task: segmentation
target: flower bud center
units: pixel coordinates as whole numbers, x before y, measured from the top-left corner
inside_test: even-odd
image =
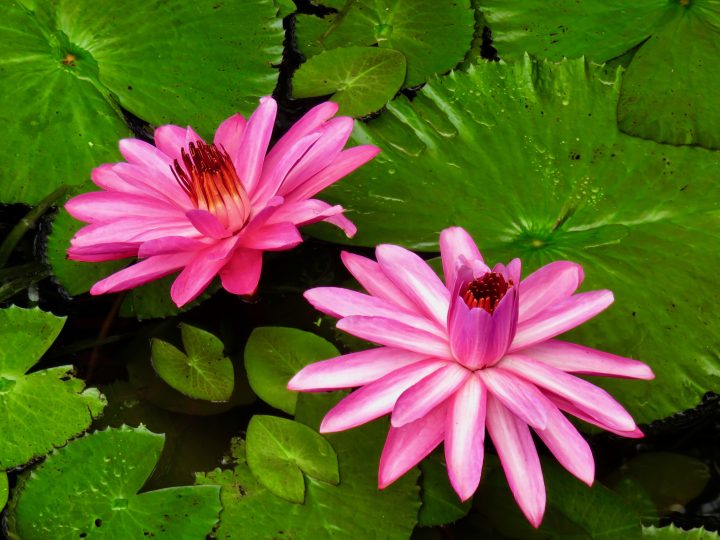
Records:
[[[189,152],[182,148],[180,160],[175,160],[171,170],[177,181],[197,208],[210,212],[216,216],[224,226],[233,229],[240,229],[246,223],[250,210],[249,198],[237,174],[231,159],[225,150],[214,145],[199,141],[189,143]]]
[[[491,314],[493,313],[499,303],[513,284],[511,280],[507,282],[502,274],[493,272],[487,272],[482,276],[470,282],[462,296],[463,299],[468,307],[473,308],[481,308]]]

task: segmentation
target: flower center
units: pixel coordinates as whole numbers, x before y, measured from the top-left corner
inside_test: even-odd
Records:
[[[513,285],[512,280],[507,282],[501,273],[487,272],[481,277],[470,282],[462,296],[466,304],[471,308],[481,308],[492,314],[499,303],[505,295],[508,289]]]
[[[248,219],[250,211],[249,198],[237,174],[231,159],[225,150],[214,145],[201,142],[190,142],[189,147],[189,154],[184,148],[180,151],[182,164],[176,159],[171,167],[171,171],[180,185],[189,196],[196,208],[208,211],[215,215],[225,227],[235,230],[242,228]]]

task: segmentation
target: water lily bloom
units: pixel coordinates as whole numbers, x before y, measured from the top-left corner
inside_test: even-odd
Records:
[[[367,144],[343,150],[353,128],[353,120],[348,117],[333,118],[338,106],[330,101],[317,106],[305,114],[267,153],[278,105],[271,97],[264,97],[248,121],[238,114],[224,121],[217,130],[213,142],[205,142],[191,129],[165,124],[154,131],[155,146],[136,139],[122,139],[118,145],[126,162],[101,165],[93,171],[92,180],[103,190],[80,195],[67,202],[66,209],[75,218],[89,223],[73,237],[67,256],[73,260],[93,262],[138,257],[138,262],[96,283],[89,292],[99,294],[126,290],[179,271],[171,290],[172,299],[179,307],[195,299],[218,274],[226,291],[240,295],[253,294],[260,278],[263,252],[291,249],[302,242],[297,226],[326,221],[340,227],[349,237],[355,234],[356,228],[343,214],[343,209],[311,197],[374,157],[380,149]]]
[[[369,294],[329,286],[308,290],[304,296],[320,311],[340,319],[337,328],[382,346],[305,366],[288,384],[288,388],[299,391],[323,391],[358,387],[325,415],[319,431],[326,433],[350,429],[390,413],[390,428],[379,464],[379,488],[393,483],[443,442],[449,480],[462,501],[474,494],[481,476],[486,428],[498,454],[512,492],[522,511],[535,527],[541,522],[546,502],[544,482],[531,428],[566,469],[589,485],[594,481],[594,460],[588,444],[566,417],[564,412],[624,437],[642,437],[632,417],[606,391],[573,374],[584,374],[643,379],[654,378],[651,369],[643,363],[554,338],[592,318],[613,303],[613,294],[606,290],[575,293],[584,276],[580,265],[565,261],[552,262],[521,280],[520,260],[488,267],[470,235],[456,226],[440,233],[440,244],[445,284],[419,256],[396,245],[379,245],[376,250],[377,262],[348,252],[342,255],[345,265]]]

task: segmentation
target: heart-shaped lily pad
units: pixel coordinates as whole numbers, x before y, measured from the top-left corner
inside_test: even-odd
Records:
[[[711,148],[720,148],[720,109],[715,105],[720,89],[720,77],[715,66],[720,53],[720,9],[717,0],[647,0],[631,3],[621,0],[550,0],[542,2],[531,0],[483,0],[481,8],[492,28],[493,43],[502,58],[520,58],[526,52],[553,59],[585,56],[601,62],[610,60],[641,44],[628,69],[619,103],[618,114],[621,129],[632,135],[675,144],[696,144]]]
[[[695,405],[706,391],[720,388],[720,329],[714,300],[720,281],[716,269],[720,264],[720,218],[718,213],[720,153],[699,148],[662,145],[622,134],[617,129],[615,115],[621,78],[609,78],[602,68],[580,60],[553,63],[526,59],[516,64],[481,63],[467,72],[433,80],[411,101],[403,97],[393,100],[382,117],[356,127],[355,141],[377,144],[383,150],[378,157],[328,192],[328,198],[348,208],[359,229],[355,241],[370,246],[383,242],[398,243],[420,250],[436,250],[439,230],[455,224],[469,229],[489,261],[505,261],[521,256],[525,274],[554,259],[571,259],[584,265],[587,289],[606,288],[615,292],[616,305],[572,334],[569,339],[648,362],[657,374],[654,382],[600,379],[643,423]]]
[[[110,428],[76,440],[52,454],[39,466],[23,475],[13,494],[8,520],[11,533],[25,540],[95,538],[120,538],[204,539],[217,521],[220,508],[219,486],[193,486],[169,488],[138,494],[159,459],[165,436],[153,433],[142,427],[134,428],[125,426],[119,429]]]

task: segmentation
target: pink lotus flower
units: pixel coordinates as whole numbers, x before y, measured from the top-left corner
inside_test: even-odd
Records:
[[[265,97],[248,121],[238,114],[227,119],[219,126],[212,143],[206,143],[190,128],[167,125],[155,129],[155,146],[136,139],[122,139],[118,145],[127,162],[101,165],[92,172],[93,181],[105,191],[82,194],[68,201],[66,208],[73,217],[89,223],[74,236],[67,254],[73,260],[93,262],[138,257],[140,261],[96,283],[90,294],[102,294],[129,289],[181,270],[171,289],[172,299],[179,307],[195,299],[218,273],[226,291],[241,295],[253,294],[260,278],[263,252],[291,249],[302,242],[297,226],[323,221],[338,225],[349,237],[355,234],[356,227],[342,215],[343,208],[310,198],[374,157],[380,149],[368,145],[342,150],[353,128],[353,120],[348,117],[331,118],[337,111],[337,105],[329,102],[317,106],[300,119],[266,154],[273,129],[277,106],[273,98]]]
[[[397,480],[443,441],[449,480],[462,501],[472,496],[480,482],[486,428],[495,446],[516,501],[534,527],[540,524],[545,509],[545,489],[538,456],[529,427],[534,431],[565,468],[589,485],[594,479],[594,459],[587,443],[562,412],[626,437],[642,437],[631,416],[607,392],[570,373],[649,379],[655,376],[646,364],[552,338],[585,322],[609,306],[614,298],[609,290],[575,293],[584,276],[581,266],[567,261],[552,262],[520,281],[520,260],[489,268],[468,233],[457,227],[442,231],[440,241],[445,285],[422,259],[410,251],[394,245],[377,246],[377,261],[343,252],[344,264],[370,295],[341,288],[323,287],[309,290],[304,295],[319,310],[340,319],[336,327],[382,346],[305,366],[288,384],[289,390],[320,391],[359,387],[327,413],[319,430],[324,433],[348,430],[391,412],[391,425],[380,461],[378,486],[382,489]]]

